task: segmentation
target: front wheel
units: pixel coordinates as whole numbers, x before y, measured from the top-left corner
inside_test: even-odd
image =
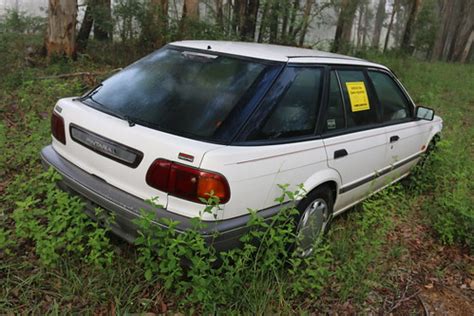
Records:
[[[321,187],[315,189],[302,200],[297,207],[301,214],[299,220],[296,232],[297,238],[297,252],[302,257],[308,257],[313,252],[314,248],[321,240],[328,228],[332,217],[333,205],[333,200],[331,191],[325,187]]]

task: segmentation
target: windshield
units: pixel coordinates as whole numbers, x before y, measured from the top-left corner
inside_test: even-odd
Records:
[[[169,48],[164,48],[142,59],[106,80],[94,90],[83,98],[83,102],[103,111],[137,123],[142,124],[172,133],[195,136],[199,138],[211,138],[233,109],[248,91],[252,85],[267,67],[264,63],[230,57],[185,51]]]

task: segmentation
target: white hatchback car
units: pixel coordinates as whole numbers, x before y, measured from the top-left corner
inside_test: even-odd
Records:
[[[82,97],[61,99],[55,107],[52,116],[52,145],[45,147],[41,154],[44,164],[55,168],[63,177],[60,187],[85,197],[89,214],[98,205],[116,215],[111,231],[131,242],[137,234],[133,221],[142,209],[153,211],[159,217],[166,217],[180,222],[177,230],[182,231],[190,227],[190,218],[198,216],[204,207],[199,198],[207,198],[210,191],[219,198],[222,206],[216,215],[202,214],[208,225],[201,233],[210,240],[215,231],[220,235],[213,243],[218,250],[236,246],[249,218],[248,208],[259,210],[261,217],[270,218],[285,205],[274,201],[282,194],[278,184],[290,184],[290,189],[302,183],[308,194],[298,202],[297,208],[301,211],[298,228],[302,248],[307,254],[311,251],[313,242],[325,228],[330,219],[385,186],[406,176],[442,128],[442,120],[430,109],[416,106],[398,80],[387,67],[355,58],[307,49],[250,43],[207,41],[183,41],[170,44],[136,62],[108,79]],[[152,207],[144,201],[156,197],[163,208]]]

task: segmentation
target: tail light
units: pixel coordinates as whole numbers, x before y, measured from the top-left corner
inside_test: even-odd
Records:
[[[64,122],[63,118],[53,111],[51,118],[51,127],[52,135],[59,141],[64,144],[66,144],[65,129]]]
[[[171,195],[195,202],[199,203],[203,203],[200,198],[208,199],[211,194],[219,198],[221,204],[228,202],[230,198],[230,189],[227,180],[220,174],[183,165],[163,159],[158,159],[153,162],[148,171],[146,177],[147,184],[161,191],[169,193]]]

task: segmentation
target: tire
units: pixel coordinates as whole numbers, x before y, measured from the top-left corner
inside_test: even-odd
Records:
[[[328,229],[332,218],[334,200],[332,192],[327,186],[321,186],[310,192],[305,198],[301,200],[297,207],[300,213],[297,223],[296,234],[297,235],[296,250],[301,258],[310,256],[314,249],[314,246],[318,244]]]

